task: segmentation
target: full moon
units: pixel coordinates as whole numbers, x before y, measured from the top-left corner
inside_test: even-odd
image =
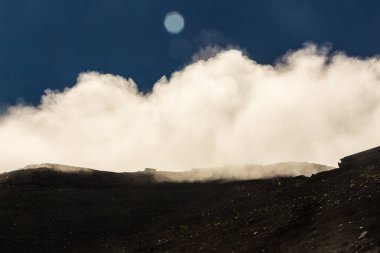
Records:
[[[183,16],[180,13],[176,12],[169,12],[165,17],[164,21],[164,25],[166,29],[169,33],[176,34],[180,33],[184,28],[185,23],[184,20]]]

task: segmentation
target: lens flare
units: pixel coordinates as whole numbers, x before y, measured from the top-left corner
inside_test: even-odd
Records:
[[[175,34],[179,34],[184,28],[185,23],[184,20],[183,16],[179,13],[177,12],[169,12],[165,17],[164,21],[164,25],[166,29],[169,33]]]

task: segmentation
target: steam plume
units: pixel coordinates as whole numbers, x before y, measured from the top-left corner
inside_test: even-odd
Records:
[[[131,171],[151,167],[169,170],[202,167],[216,167],[235,164],[272,163],[284,161],[306,161],[333,165],[344,155],[380,144],[380,62],[378,57],[363,59],[350,57],[342,53],[331,55],[325,50],[310,45],[297,51],[288,53],[275,65],[260,65],[237,50],[224,51],[206,60],[200,60],[173,74],[170,79],[163,78],[156,83],[150,94],[141,94],[133,81],[119,76],[90,72],[81,74],[76,85],[63,91],[47,90],[38,107],[26,106],[13,106],[0,116],[0,171],[16,169],[28,164],[48,162],[119,171]]]

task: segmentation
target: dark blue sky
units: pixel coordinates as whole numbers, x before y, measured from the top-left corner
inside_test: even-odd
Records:
[[[195,0],[188,1],[169,0],[0,0],[0,104],[12,104],[21,98],[27,103],[37,103],[45,88],[60,89],[74,84],[77,76],[80,72],[91,70],[131,77],[136,81],[141,90],[149,91],[155,81],[163,75],[168,75],[184,66],[191,60],[191,56],[207,44],[232,45],[239,46],[247,52],[250,57],[261,63],[270,63],[290,49],[300,48],[304,42],[311,41],[319,44],[330,42],[335,50],[341,50],[356,56],[371,56],[380,53],[380,1],[334,0]],[[178,35],[168,34],[163,25],[164,16],[171,11],[177,11],[184,15],[186,26],[184,31]]]

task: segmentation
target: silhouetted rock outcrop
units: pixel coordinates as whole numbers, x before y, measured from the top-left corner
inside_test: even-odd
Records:
[[[364,151],[342,158],[340,164],[339,162],[339,167],[342,168],[350,168],[354,167],[359,168],[364,168],[370,166],[376,166],[380,165],[380,146]]]

